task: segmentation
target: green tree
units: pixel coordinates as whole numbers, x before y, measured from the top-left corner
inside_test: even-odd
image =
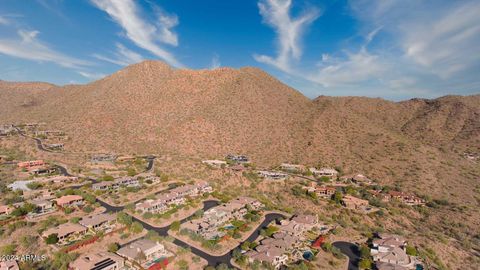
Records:
[[[180,221],[175,221],[170,225],[170,229],[174,231],[178,231],[180,229],[180,225],[181,225]]]
[[[45,241],[47,245],[48,243],[49,245],[58,243],[59,239],[58,240],[58,235],[56,234],[50,234],[46,239]]]
[[[36,182],[31,182],[26,185],[29,189],[34,190],[38,189],[43,186],[41,185],[43,184]]]
[[[364,245],[360,245],[360,252],[361,258],[369,258],[370,256],[370,250],[368,246]]]
[[[102,177],[102,181],[113,181],[114,179],[114,177],[110,175],[105,175]]]
[[[128,226],[132,225],[132,217],[127,214],[123,212],[119,212],[117,215],[117,221],[121,224]]]
[[[143,227],[141,223],[137,222],[133,222],[130,228],[130,231],[135,234],[141,233],[143,231]]]
[[[130,176],[135,176],[137,173],[135,169],[136,168],[131,167],[127,169],[127,175]]]
[[[407,245],[406,248],[406,253],[411,256],[417,256],[417,251],[415,247],[410,245]]]
[[[335,203],[340,204],[341,204],[343,197],[342,193],[338,191],[336,191],[333,196],[332,199]]]
[[[371,269],[372,267],[372,263],[371,259],[367,258],[362,258],[359,263],[359,268],[362,269]]]
[[[251,242],[247,241],[246,241],[242,243],[240,247],[241,247],[242,250],[246,251],[250,250],[250,248]]]
[[[108,251],[114,253],[118,251],[119,247],[120,247],[118,243],[114,242],[116,243],[112,243],[108,245]]]
[[[80,221],[80,217],[74,217],[70,219],[70,222],[73,223],[78,223]]]
[[[187,261],[182,259],[183,260],[179,260],[176,264],[176,266],[179,268],[177,269],[183,270],[187,270],[188,268],[188,263]]]

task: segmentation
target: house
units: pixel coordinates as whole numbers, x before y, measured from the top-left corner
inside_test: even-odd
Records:
[[[317,186],[314,190],[314,191],[318,197],[327,198],[331,198],[335,193],[337,191],[336,188],[327,186]]]
[[[276,270],[283,266],[281,265],[286,265],[288,260],[288,256],[286,255],[284,250],[280,248],[268,246],[268,247],[261,251],[253,250],[246,253],[245,254],[250,262],[252,263],[256,260],[263,262],[267,262],[274,266]]]
[[[79,257],[73,262],[69,264],[69,269],[74,270],[120,270],[124,269],[125,261],[123,258],[115,254],[108,252],[100,252],[96,253],[90,253],[84,254]]]
[[[50,150],[55,150],[60,151],[64,149],[64,144],[58,143],[54,144],[47,144],[43,145],[46,146],[44,147]]]
[[[243,155],[236,155],[230,154],[226,156],[225,159],[234,163],[249,163],[249,158],[247,156]]]
[[[291,220],[296,223],[304,225],[308,230],[318,225],[319,224],[319,220],[317,215],[295,215]]]
[[[6,261],[1,260],[0,263],[0,270],[20,270],[20,269],[17,262],[14,260],[4,260]]]
[[[215,168],[221,168],[227,165],[226,161],[218,160],[203,160],[202,163]]]
[[[53,202],[48,200],[42,199],[35,199],[30,201],[31,204],[35,205],[37,214],[42,214],[49,213],[55,211],[55,207]]]
[[[15,209],[7,205],[0,205],[0,216],[7,215],[8,215]]]
[[[122,177],[114,180],[114,185],[119,186],[133,187],[137,187],[140,185],[138,179],[134,177]]]
[[[363,209],[365,207],[369,206],[369,202],[366,200],[361,199],[350,195],[345,195],[342,200],[342,201],[346,208],[350,209],[359,210]]]
[[[344,182],[346,182],[350,181],[358,185],[370,185],[374,182],[363,174],[354,174],[352,175],[348,175],[340,177],[340,180]]]
[[[30,174],[35,176],[48,174],[52,174],[56,172],[57,170],[57,168],[53,166],[33,166],[35,167],[30,167],[27,169]]]
[[[388,263],[377,261],[375,264],[377,270],[408,270],[408,268],[395,264]]]
[[[257,172],[260,177],[273,180],[283,180],[288,178],[289,177],[288,174],[280,172],[272,171],[259,171]]]
[[[302,172],[306,170],[305,166],[301,165],[294,164],[282,163],[280,166],[281,170],[287,171],[290,172]]]
[[[390,191],[389,190],[388,195],[391,199],[395,199],[400,201],[408,205],[424,205],[426,201],[414,195],[402,192],[396,191]]]
[[[369,190],[368,192],[375,198],[381,201],[382,202],[389,202],[391,200],[391,196],[386,193],[385,193],[380,190]]]
[[[371,255],[372,255],[374,262],[379,263],[385,269],[396,269],[397,266],[406,268],[407,269],[414,269],[415,265],[415,260],[410,256],[406,254],[406,247],[407,243],[405,239],[397,235],[385,234],[378,234],[378,238],[373,240],[372,243]]]
[[[79,221],[79,224],[95,232],[100,231],[105,231],[110,229],[116,222],[116,215],[111,213],[102,213],[100,214],[92,215],[84,217]]]
[[[56,234],[59,240],[59,242],[64,242],[68,240],[68,238],[78,238],[82,236],[87,232],[87,228],[79,224],[71,223],[66,223],[62,224],[57,227],[49,229],[43,232],[42,235],[45,238],[53,234]]]
[[[336,178],[339,172],[334,169],[330,168],[325,168],[317,169],[313,167],[309,168],[309,169],[312,174],[317,177],[321,177]]]
[[[82,197],[78,195],[66,195],[59,198],[55,199],[56,204],[63,208],[67,207],[82,206],[84,203],[84,201]]]
[[[156,175],[156,174],[148,172],[143,172],[145,173],[141,173],[135,176],[135,177],[140,183],[140,180],[143,180],[144,183],[151,184],[157,183],[161,181],[161,178]]]
[[[240,197],[222,205],[214,207],[204,212],[203,218],[189,221],[183,224],[182,228],[189,230],[198,234],[208,240],[215,239],[224,236],[224,232],[218,230],[221,226],[230,220],[235,219],[243,219],[244,215],[248,213],[247,207],[257,211],[264,206],[257,200],[247,197]]]
[[[171,205],[179,205],[185,203],[187,197],[195,197],[207,193],[214,191],[207,182],[200,182],[193,185],[185,185],[174,188],[170,190],[166,193],[162,193],[158,194],[155,200],[147,200],[136,205],[136,210],[143,212],[151,212],[162,213],[168,210]]]
[[[107,190],[111,188],[113,188],[114,183],[111,181],[104,181],[106,182],[101,182],[93,184],[92,187],[93,190]]]
[[[107,162],[114,162],[116,160],[117,156],[112,154],[96,154],[98,155],[94,155],[91,157],[91,161],[92,163]]]
[[[141,239],[128,244],[117,251],[117,254],[125,258],[130,261],[139,263],[143,265],[143,264],[157,260],[163,257],[169,257],[172,255],[161,243],[157,242],[147,239]]]
[[[55,130],[42,130],[40,131],[35,131],[35,136],[65,136],[65,133],[63,131]]]
[[[60,184],[74,182],[78,180],[80,178],[73,176],[55,175],[56,176],[51,176],[36,178],[35,179],[36,182],[45,182],[62,183]]]
[[[28,168],[36,166],[43,166],[47,164],[42,160],[33,160],[31,161],[20,162],[17,164],[18,168]]]
[[[259,210],[265,206],[259,201],[255,199],[249,197],[245,197],[243,196],[235,199],[232,202],[240,204],[253,210]]]

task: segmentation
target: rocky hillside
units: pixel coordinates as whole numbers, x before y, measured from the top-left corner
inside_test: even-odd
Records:
[[[348,172],[364,172],[386,183],[399,185],[417,191],[428,188],[440,196],[447,196],[454,184],[457,193],[470,190],[479,172],[472,167],[479,167],[462,156],[465,151],[480,153],[480,96],[449,96],[433,100],[415,99],[397,103],[384,100],[358,97],[321,97],[311,100],[257,68],[198,70],[173,69],[161,62],[147,61],[129,67],[101,80],[85,85],[71,85],[60,87],[42,83],[14,83],[0,82],[0,123],[41,121],[66,131],[72,139],[67,146],[70,150],[83,151],[139,153],[171,153],[198,158],[217,158],[229,153],[243,153],[249,155],[262,167],[285,162],[300,162],[314,165],[337,166]],[[474,193],[467,196],[458,196],[460,200],[473,200]]]

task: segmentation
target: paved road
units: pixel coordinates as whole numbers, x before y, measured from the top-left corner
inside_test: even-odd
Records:
[[[15,127],[15,128],[21,136],[35,140],[37,148],[42,151],[49,152],[54,152],[50,150],[45,148],[44,147],[40,139],[28,136],[22,131],[17,127]]]
[[[146,156],[145,158],[147,159],[148,163],[148,164],[146,168],[146,172],[148,172],[152,170],[154,165],[154,161],[156,157],[154,156]]]
[[[208,264],[212,266],[216,266],[223,263],[227,265],[231,268],[235,268],[230,262],[233,256],[233,250],[230,252],[222,256],[213,256],[208,254],[201,250],[191,246],[188,244],[176,238],[173,243],[177,245],[185,248],[189,248],[194,254],[203,258],[207,260]],[[260,230],[264,228],[271,222],[274,220],[284,219],[285,217],[280,214],[272,213],[266,215],[264,220],[252,234],[248,237],[246,241],[253,242],[260,234]],[[155,227],[148,224],[134,217],[132,217],[134,221],[140,222],[146,230],[152,230],[156,232],[162,236],[168,236],[168,231],[170,226],[162,227]],[[108,212],[117,212],[122,211],[124,207],[112,206],[107,203],[97,199],[97,200],[102,206],[106,208]],[[217,201],[205,201],[203,209],[205,211],[219,204]],[[184,218],[186,219],[181,220],[181,223],[185,222],[189,218]],[[242,241],[239,246],[243,243]]]
[[[203,258],[212,266],[216,266],[220,264],[225,264],[230,268],[236,268],[231,264],[231,260],[233,257],[233,250],[222,256],[213,256],[208,254],[203,251],[191,246],[188,244],[176,238],[173,243],[179,246],[190,249],[194,254]],[[260,231],[273,221],[283,219],[286,217],[280,214],[272,213],[266,215],[265,219],[247,239],[246,241],[252,242],[260,236]],[[133,220],[142,224],[145,229],[154,231],[162,236],[166,236],[170,226],[162,227],[155,227],[150,225],[139,219],[132,217]],[[107,212],[118,212],[123,210],[124,206],[113,206],[97,198],[97,202],[104,207],[105,207]],[[54,152],[45,148],[44,147],[40,139],[27,136],[17,128],[21,136],[30,138],[35,140],[37,148],[42,151]],[[152,170],[154,165],[155,156],[147,156],[148,164],[146,168],[147,172]],[[205,211],[213,207],[218,205],[218,201],[205,201],[203,209]],[[61,173],[66,176],[72,176],[64,167],[57,165]],[[93,183],[98,182],[94,179],[90,179]],[[181,223],[185,222],[188,218],[181,220]],[[359,268],[349,268],[349,270],[356,270]],[[242,244],[242,241],[236,248]]]
[[[349,258],[348,270],[357,270],[359,269],[358,264],[360,260],[360,254],[359,247],[356,245],[349,242],[339,241],[333,243],[333,246],[339,249],[344,254]]]

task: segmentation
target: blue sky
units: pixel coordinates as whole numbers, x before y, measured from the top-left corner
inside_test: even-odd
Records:
[[[226,1],[208,0],[80,0],[76,1],[58,0],[0,0],[0,79],[12,81],[44,81],[57,84],[84,83],[101,78],[131,64],[147,59],[158,59],[178,68],[209,69],[224,66],[239,67],[256,65],[311,98],[321,95],[343,96],[348,95],[378,97],[396,100],[418,97],[432,98],[449,94],[480,94],[480,2],[473,0],[351,0],[230,0]]]

